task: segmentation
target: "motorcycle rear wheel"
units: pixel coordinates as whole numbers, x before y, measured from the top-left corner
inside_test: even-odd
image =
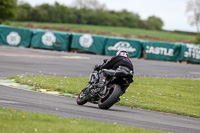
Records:
[[[121,92],[122,91],[120,86],[115,84],[109,87],[109,89],[110,89],[107,96],[104,98],[100,98],[98,104],[99,108],[102,109],[108,109],[116,103],[120,96]]]

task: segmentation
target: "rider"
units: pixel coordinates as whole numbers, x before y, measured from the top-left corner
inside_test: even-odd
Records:
[[[133,76],[133,65],[129,58],[128,57],[128,52],[119,50],[116,54],[117,55],[113,57],[107,62],[102,65],[97,66],[97,68],[101,70],[99,83],[98,86],[98,87],[102,88],[104,86],[104,82],[105,82],[107,76],[113,76],[118,74],[119,75],[121,74],[120,71],[124,70],[132,74]],[[114,75],[109,75],[108,70],[109,68],[109,71],[113,71],[114,73]],[[123,76],[122,74],[121,76]]]

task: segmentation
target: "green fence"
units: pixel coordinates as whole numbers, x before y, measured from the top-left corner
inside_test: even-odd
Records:
[[[64,32],[51,31],[39,30],[33,30],[33,34],[31,42],[31,47],[36,48],[53,49],[57,50],[68,51],[70,47],[70,37],[68,33]]]
[[[72,34],[71,48],[76,49],[78,49],[94,53],[99,54],[104,54],[105,42],[107,37],[103,36],[100,36],[88,34],[80,34],[72,33],[71,36]]]
[[[78,49],[90,52],[97,54],[114,56],[118,50],[124,50],[129,53],[129,57],[133,57],[140,58],[143,51],[146,59],[158,60],[169,61],[185,61],[197,63],[200,63],[200,45],[164,42],[145,41],[134,39],[128,39],[117,37],[110,37],[102,36],[87,34],[70,33],[56,31],[40,30],[31,30],[23,28],[13,27],[4,25],[0,25],[0,45],[27,47],[51,49],[66,51],[70,51],[70,48],[74,49]]]
[[[197,63],[200,63],[200,45],[188,44],[182,44],[181,47],[180,60],[185,61],[193,62]]]
[[[23,28],[12,27],[4,25],[0,25],[0,45],[14,46],[17,47],[17,46],[20,47],[29,47],[30,45],[31,37],[32,33],[31,30]]]
[[[179,60],[179,56],[181,45],[181,44],[172,43],[166,42],[150,42],[152,41],[143,43],[143,47],[145,55],[145,58],[148,59],[156,60],[171,61],[175,61],[175,62]]]
[[[129,57],[135,57],[139,58],[141,57],[142,49],[142,45],[143,41],[139,40],[129,39],[119,38],[111,37],[106,40],[105,53],[107,55],[115,55],[118,50],[123,50],[128,52],[129,53]]]

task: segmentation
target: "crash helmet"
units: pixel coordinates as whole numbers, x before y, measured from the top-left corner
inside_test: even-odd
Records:
[[[128,52],[126,51],[119,50],[116,54],[116,56],[121,56],[128,57]]]

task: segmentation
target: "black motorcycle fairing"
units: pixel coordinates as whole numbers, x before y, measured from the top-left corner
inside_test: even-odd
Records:
[[[95,72],[94,70],[92,74],[90,74],[89,79],[89,84],[93,84],[98,82],[99,78],[99,72],[95,70]]]
[[[133,77],[130,71],[120,68],[116,70],[113,70],[103,69],[107,76],[106,77],[106,81],[103,87],[104,88],[99,88],[98,85],[101,72],[94,69],[92,74],[90,75],[88,85],[82,90],[77,99],[77,103],[78,105],[82,105],[88,102],[94,103],[96,104],[98,103],[99,108],[103,109],[107,109],[109,108],[117,102],[118,102],[119,97],[124,94],[126,90],[132,82],[133,81],[132,78]]]

